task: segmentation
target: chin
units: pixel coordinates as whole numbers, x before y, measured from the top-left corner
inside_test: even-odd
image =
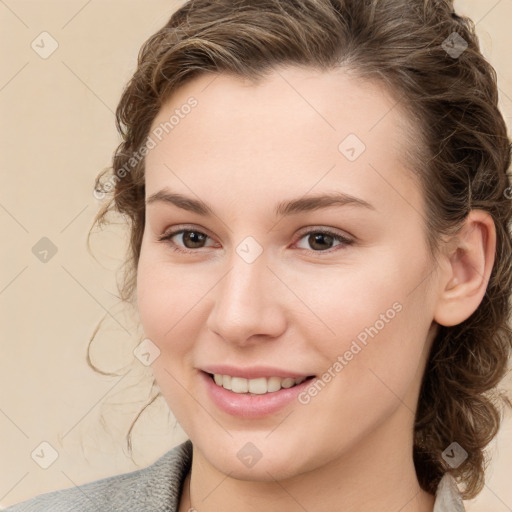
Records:
[[[189,436],[194,446],[200,453],[203,458],[218,471],[235,479],[247,481],[272,482],[291,478],[321,465],[320,460],[316,465],[313,457],[308,454],[302,441],[289,435],[280,435],[266,431],[252,434],[245,432],[232,432],[232,438],[227,434],[221,439],[205,439],[200,435],[201,439]],[[310,444],[309,449],[313,448]]]

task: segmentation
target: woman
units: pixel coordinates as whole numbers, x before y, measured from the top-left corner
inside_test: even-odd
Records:
[[[512,337],[508,319],[511,288],[511,207],[509,191],[510,139],[499,111],[495,71],[480,53],[472,22],[455,14],[451,2],[430,0],[266,0],[237,2],[198,0],[186,3],[143,45],[137,68],[120,101],[116,115],[123,140],[114,157],[112,172],[97,177],[97,195],[114,194],[95,221],[102,222],[111,209],[126,215],[131,228],[131,250],[122,299],[135,302],[146,337],[140,347],[169,406],[190,439],[144,469],[44,495],[7,509],[12,512],[44,510],[245,511],[261,510],[450,512],[464,510],[462,499],[476,497],[484,482],[484,447],[497,433],[502,405],[507,403],[497,387],[506,371]]]

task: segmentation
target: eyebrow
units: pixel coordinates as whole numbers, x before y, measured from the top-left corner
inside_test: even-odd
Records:
[[[295,199],[282,201],[275,207],[274,214],[277,216],[281,215],[286,216],[316,210],[333,206],[342,206],[349,205],[361,207],[375,211],[375,207],[363,199],[341,192],[332,192],[332,193],[312,195]],[[166,189],[162,189],[148,197],[146,201],[146,205],[161,202],[174,205],[182,209],[196,213],[203,216],[214,216],[213,208],[202,200],[194,199],[179,193],[170,192]]]

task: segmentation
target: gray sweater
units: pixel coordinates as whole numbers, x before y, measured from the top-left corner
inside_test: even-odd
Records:
[[[148,467],[134,471],[101,479],[75,487],[46,493],[7,508],[5,512],[177,512],[183,483],[190,469],[192,457],[192,445],[190,439],[169,451]],[[434,512],[461,512],[465,510],[454,480],[449,474],[445,474],[437,490]]]

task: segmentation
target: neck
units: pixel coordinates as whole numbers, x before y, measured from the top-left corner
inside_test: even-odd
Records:
[[[307,472],[282,480],[252,481],[235,479],[220,472],[202,456],[201,452],[194,446],[191,471],[185,483],[179,512],[185,512],[192,508],[199,512],[207,512],[219,510],[236,510],[240,512],[253,512],[264,510],[271,512],[301,512],[305,510],[317,512],[328,512],[341,509],[345,512],[391,511],[412,512],[432,512],[435,498],[420,488],[416,476],[412,455],[411,410],[401,405],[389,420],[348,452],[333,461]]]

